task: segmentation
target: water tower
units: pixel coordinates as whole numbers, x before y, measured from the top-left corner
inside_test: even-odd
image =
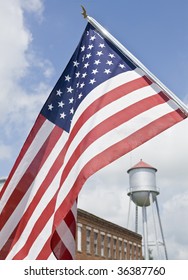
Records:
[[[167,259],[167,252],[163,233],[158,204],[157,199],[158,194],[159,196],[159,190],[156,186],[156,175],[157,169],[144,162],[141,159],[140,162],[128,170],[130,187],[127,194],[130,198],[130,204],[132,200],[136,206],[135,225],[135,229],[137,233],[138,227],[138,207],[142,208],[143,237],[144,253],[144,257],[147,261],[149,258],[149,251],[148,232],[147,209],[150,205],[152,209],[152,215],[154,228],[155,242],[149,245],[157,246],[156,247],[159,258],[159,245],[164,247],[165,258]],[[160,236],[162,239],[162,243],[158,237],[158,231],[160,232]],[[159,230],[157,231],[157,223]],[[129,214],[130,216],[130,207],[129,209]],[[154,210],[154,205],[156,206]],[[128,220],[129,222],[129,216]]]

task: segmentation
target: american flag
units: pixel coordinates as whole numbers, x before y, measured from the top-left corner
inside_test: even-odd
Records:
[[[77,48],[42,109],[27,139],[1,192],[0,245],[0,259],[68,259],[74,259],[75,243],[76,209],[76,201],[79,193],[85,181],[94,173],[163,131],[184,119],[186,115],[181,111],[173,100],[169,99],[159,86],[128,58],[122,55],[117,48],[101,35],[89,22]]]

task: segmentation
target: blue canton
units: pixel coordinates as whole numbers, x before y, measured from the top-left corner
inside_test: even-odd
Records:
[[[51,93],[44,106],[41,111],[41,114],[49,120],[66,131],[70,132],[71,121],[75,112],[82,101],[90,92],[92,90],[100,84],[109,79],[121,73],[135,69],[135,66],[114,47],[110,42],[105,39],[96,31],[92,25],[88,23],[88,24],[80,42],[75,52]]]

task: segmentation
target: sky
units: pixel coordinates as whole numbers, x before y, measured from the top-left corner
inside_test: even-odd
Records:
[[[156,1],[144,0],[118,0],[114,1],[104,0],[26,0],[14,0],[6,1],[0,0],[0,140],[0,178],[7,177],[30,130],[37,116],[49,94],[72,55],[88,22],[81,15],[81,4],[85,7],[89,16],[93,17],[102,25],[130,51],[179,98],[187,105],[188,101],[188,49],[188,20],[187,16],[188,0],[160,0]],[[122,226],[127,226],[129,202],[127,191],[129,187],[129,181],[127,170],[141,159],[158,169],[156,174],[157,186],[161,190],[158,199],[163,228],[169,259],[188,260],[188,225],[187,221],[188,205],[188,151],[187,147],[188,139],[188,120],[184,120],[128,154],[98,172],[87,181],[80,194],[78,206],[83,209]],[[134,230],[134,207],[132,203],[129,228]],[[152,223],[149,227],[149,237],[153,239],[153,228]],[[152,219],[149,206],[148,211],[149,223]],[[141,217],[139,213],[139,231],[141,231]]]

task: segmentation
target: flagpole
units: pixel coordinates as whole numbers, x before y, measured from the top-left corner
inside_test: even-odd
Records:
[[[128,50],[113,36],[102,26],[93,18],[87,15],[85,8],[82,5],[82,10],[83,10],[82,14],[84,18],[86,18],[91,25],[95,28],[109,41],[119,49],[119,50],[124,56],[129,58],[135,66],[137,66],[143,70],[150,79],[154,82],[160,87],[161,87],[165,94],[177,104],[183,112],[185,114],[188,116],[188,109],[186,105],[169,89],[153,74]]]

